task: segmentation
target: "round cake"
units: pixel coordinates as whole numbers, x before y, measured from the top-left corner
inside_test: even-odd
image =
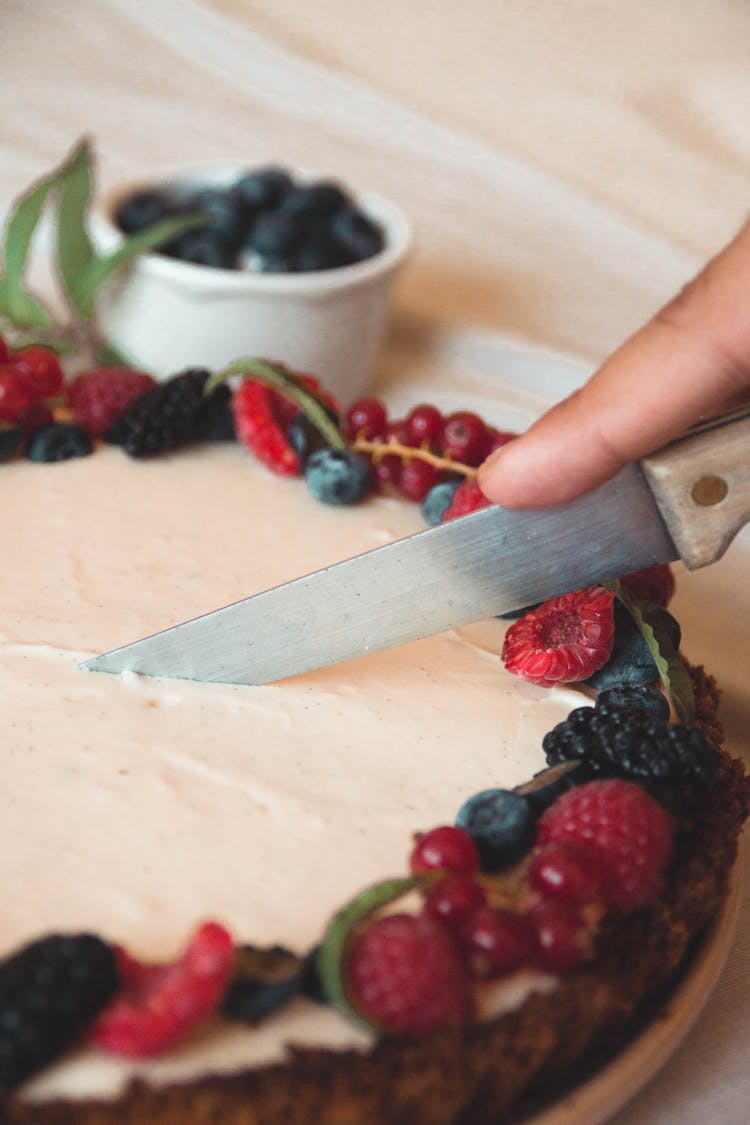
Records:
[[[576,685],[540,687],[504,670],[500,659],[508,621],[493,620],[264,687],[248,687],[84,673],[76,665],[97,654],[423,528],[419,506],[382,494],[339,509],[318,502],[299,479],[271,474],[238,444],[201,444],[157,457],[134,460],[110,445],[51,466],[17,459],[3,465],[5,569],[0,591],[0,695],[3,713],[3,957],[48,935],[91,933],[147,964],[172,962],[203,922],[217,923],[255,952],[279,946],[309,968],[332,917],[365,888],[408,875],[415,835],[456,821],[457,812],[472,796],[494,787],[512,791],[545,768],[543,737],[595,694]],[[720,750],[716,685],[701,669],[692,669],[696,725],[717,752],[717,768],[703,789],[655,780],[648,788],[674,826],[667,875],[646,904],[626,912],[596,912],[590,955],[569,972],[529,964],[481,984],[476,1009],[461,1023],[423,1034],[378,1033],[307,990],[261,1020],[246,1023],[215,1013],[173,1047],[147,1059],[118,1058],[87,1043],[87,1031],[60,1058],[3,1096],[3,1121],[87,1125],[114,1123],[430,1122],[497,1122],[573,1075],[575,1067],[622,1041],[636,1018],[671,979],[723,899],[748,799],[743,770]],[[498,878],[493,894],[512,900],[528,859]],[[409,886],[403,910],[419,912],[418,886]]]

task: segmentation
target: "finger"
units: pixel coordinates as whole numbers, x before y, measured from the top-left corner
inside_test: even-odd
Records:
[[[536,507],[566,502],[610,478],[625,464],[654,451],[700,419],[750,398],[750,223],[727,248],[711,261],[698,277],[607,360],[582,388],[543,416],[526,434],[498,450],[480,469],[479,484],[491,500],[512,507]]]

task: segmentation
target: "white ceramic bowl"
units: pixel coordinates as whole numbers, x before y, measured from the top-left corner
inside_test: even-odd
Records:
[[[361,396],[371,384],[376,355],[383,340],[391,285],[412,243],[409,220],[395,205],[375,194],[363,194],[356,199],[363,211],[382,226],[386,245],[376,256],[349,266],[304,273],[268,274],[219,269],[187,263],[154,253],[144,254],[104,289],[98,308],[102,328],[111,342],[135,364],[162,378],[189,366],[205,366],[214,370],[242,356],[260,356],[321,377],[324,386],[345,404]],[[122,186],[105,198],[92,233],[101,248],[114,248],[123,238],[111,219],[118,201],[141,184]],[[241,169],[222,169],[183,173],[164,181],[189,186],[231,182]]]

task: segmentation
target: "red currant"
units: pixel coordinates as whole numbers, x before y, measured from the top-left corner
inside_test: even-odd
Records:
[[[489,456],[494,451],[506,445],[512,440],[518,436],[516,433],[507,431],[499,431],[494,428],[490,430],[490,441],[485,456]]]
[[[397,488],[400,480],[403,462],[401,458],[395,454],[388,454],[377,459],[374,464],[374,473],[377,484],[381,490],[386,489]]]
[[[57,355],[49,349],[39,346],[31,346],[17,352],[14,357],[14,362],[20,369],[27,381],[35,399],[47,398],[57,394],[61,389],[63,381],[63,372]]]
[[[469,955],[474,975],[482,979],[506,975],[525,965],[533,964],[536,954],[536,939],[534,930],[524,917],[507,910],[488,907],[482,907],[474,913],[464,931],[464,939]]]
[[[386,427],[385,436],[385,440],[398,443],[400,445],[410,447],[414,447],[417,443],[412,439],[410,431],[405,419],[400,419],[389,422]]]
[[[440,445],[443,427],[443,416],[437,408],[428,404],[420,404],[412,409],[406,419],[406,425],[408,429],[411,441],[416,445],[424,444],[429,447],[436,447]]]
[[[356,401],[347,409],[344,419],[344,433],[347,440],[354,441],[358,436],[368,440],[376,440],[384,436],[387,423],[387,415],[386,410],[382,403],[375,399],[361,399]]]
[[[9,421],[14,421],[30,407],[35,396],[13,361],[0,364],[0,420]]]
[[[412,501],[421,502],[436,482],[439,474],[436,468],[425,461],[412,457],[404,460],[401,470],[398,486],[403,496]]]
[[[0,364],[4,363],[8,361],[10,357],[10,351],[4,338],[1,334],[0,336]]]
[[[528,918],[535,931],[538,952],[542,966],[549,971],[557,973],[567,973],[583,963],[590,957],[590,944],[580,912],[576,907],[567,903],[553,900],[543,900],[530,909]]]
[[[453,873],[471,874],[478,869],[478,856],[475,844],[470,835],[459,828],[451,826],[440,826],[418,837],[410,858],[410,869],[413,874],[439,869]]]
[[[477,414],[467,411],[460,411],[452,414],[445,419],[442,434],[442,447],[445,452],[461,463],[474,466],[478,465],[484,460],[490,447],[491,435],[484,421]]]
[[[426,914],[454,929],[464,925],[474,913],[485,904],[486,898],[483,888],[470,876],[463,874],[449,874],[428,888],[424,897],[424,909]]]
[[[601,875],[595,851],[583,843],[572,840],[560,840],[546,843],[532,859],[529,873],[530,885],[542,896],[578,905],[596,900],[601,886]]]

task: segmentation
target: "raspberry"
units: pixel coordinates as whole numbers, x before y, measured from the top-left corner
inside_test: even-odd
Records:
[[[468,514],[490,505],[491,501],[482,492],[476,480],[465,480],[457,488],[450,503],[443,512],[441,523]]]
[[[524,917],[503,909],[482,907],[471,918],[464,931],[464,940],[469,953],[474,976],[484,979],[506,975],[533,962],[536,949],[534,932]]]
[[[649,568],[623,576],[620,580],[622,586],[638,598],[666,608],[675,592],[675,581],[673,573],[668,564],[658,564]]]
[[[150,375],[126,366],[104,366],[83,373],[76,377],[67,389],[67,400],[76,421],[94,438],[102,437],[119,416],[135,401],[156,385],[155,380]]]
[[[34,400],[33,392],[17,365],[12,361],[0,364],[0,421],[16,421],[32,404]]]
[[[441,444],[444,421],[442,414],[436,407],[429,404],[420,404],[412,409],[406,418],[405,422],[411,442],[418,446],[425,445],[432,448],[438,448]]]
[[[195,427],[203,406],[203,389],[210,373],[205,368],[191,368],[153,387],[130,404],[105,433],[105,440],[122,446],[126,453],[134,457],[148,456],[174,450],[195,440]]]
[[[502,661],[508,671],[541,686],[553,686],[558,683],[582,681],[607,662],[611,653],[614,639],[613,594],[605,588],[594,586],[549,600],[516,621],[508,628],[502,651]]]
[[[99,938],[90,934],[52,935],[31,943],[0,963],[0,1089],[11,1090],[38,1070],[52,1062],[74,1044],[100,1011],[109,1003],[119,984],[114,951]]]
[[[406,458],[402,466],[398,486],[401,493],[405,498],[417,502],[421,502],[437,481],[439,471],[432,465],[417,458]]]
[[[410,869],[413,874],[439,869],[453,873],[470,874],[477,870],[479,864],[477,850],[473,839],[467,832],[460,828],[449,826],[440,826],[419,837],[410,857]]]
[[[30,388],[35,400],[54,396],[61,390],[63,382],[63,371],[57,355],[49,349],[39,346],[30,346],[15,353],[13,361],[19,368]]]
[[[300,461],[286,434],[286,426],[277,411],[285,409],[286,400],[264,384],[257,380],[245,379],[235,393],[232,404],[236,428],[238,437],[262,464],[277,475],[287,476],[299,474],[301,470]]]
[[[538,843],[542,845],[563,840],[584,843],[593,850],[602,875],[601,894],[607,905],[625,910],[633,910],[648,905],[658,891],[663,871],[671,851],[672,821],[667,812],[650,796],[635,784],[618,779],[594,781],[569,791],[543,814],[538,826]]]
[[[365,1018],[387,1031],[405,1034],[426,1034],[448,1025],[456,1025],[468,1021],[473,1013],[473,998],[469,978],[456,943],[447,929],[429,917],[395,913],[374,921],[354,937],[348,957],[347,974],[350,1000]]]
[[[424,895],[424,910],[427,915],[455,930],[463,924],[481,907],[485,904],[486,898],[483,887],[467,874],[449,874],[429,886]]]
[[[384,436],[387,424],[387,416],[386,409],[380,401],[375,399],[360,399],[351,404],[344,415],[344,434],[347,440],[352,441],[359,437],[369,440],[376,440]]]
[[[489,429],[479,416],[469,411],[461,411],[452,414],[444,420],[441,442],[444,453],[460,463],[477,466],[486,458],[492,439]]]
[[[210,922],[199,927],[182,955],[173,963],[161,965],[142,964],[118,948],[118,963],[124,988],[100,1015],[91,1029],[89,1039],[93,1045],[113,1054],[129,1057],[147,1057],[158,1053],[180,1040],[219,1007],[229,982],[233,966],[234,944],[230,934],[220,924]]]

